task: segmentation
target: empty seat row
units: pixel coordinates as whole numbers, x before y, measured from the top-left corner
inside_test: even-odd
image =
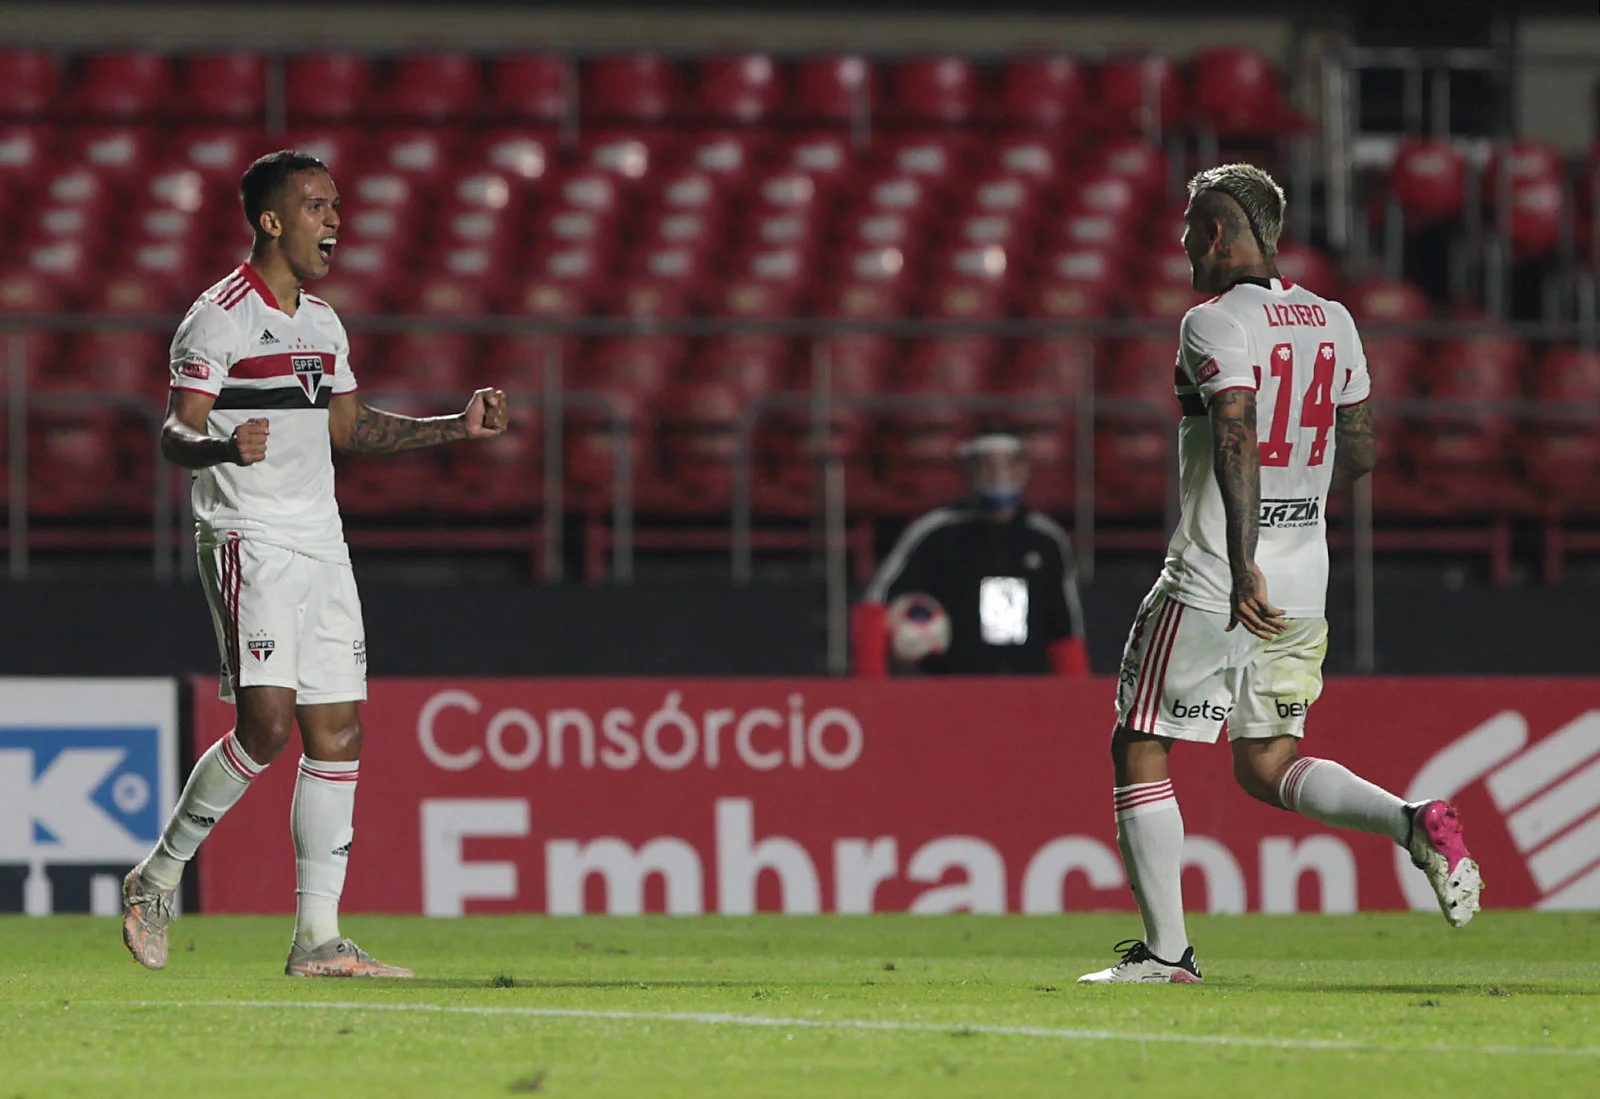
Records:
[[[1233,46],[1201,49],[1185,67],[1161,56],[1111,57],[1095,65],[1064,55],[1027,56],[987,66],[954,55],[876,62],[857,54],[785,60],[762,54],[738,54],[681,62],[647,53],[577,59],[554,53],[479,58],[463,54],[415,54],[380,60],[349,53],[296,54],[283,61],[283,108],[291,122],[386,119],[449,123],[490,119],[561,121],[577,113],[586,120],[758,122],[769,121],[846,122],[873,114],[892,124],[957,125],[978,121],[1045,127],[1083,125],[1151,131],[1193,124],[1225,134],[1278,134],[1299,129],[1304,122],[1286,106],[1279,76],[1263,55]],[[0,52],[0,117],[221,119],[258,122],[268,109],[268,58],[242,51],[175,57],[133,49],[64,59],[41,51]]]

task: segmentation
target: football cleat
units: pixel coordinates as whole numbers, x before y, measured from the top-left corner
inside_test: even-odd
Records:
[[[292,945],[285,968],[286,975],[300,977],[412,978],[416,974],[411,970],[382,963],[362,950],[347,937],[330,941],[314,948],[304,948],[297,943]]]
[[[1408,849],[1414,865],[1423,870],[1433,888],[1442,911],[1451,926],[1459,928],[1469,922],[1479,909],[1482,883],[1478,865],[1470,856],[1465,846],[1460,821],[1454,808],[1445,801],[1433,800],[1418,805],[1413,811]]]
[[[1167,962],[1155,956],[1142,940],[1124,940],[1116,945],[1115,950],[1122,953],[1122,960],[1113,967],[1081,976],[1077,983],[1092,984],[1137,983],[1204,983],[1195,961],[1193,946],[1188,947],[1177,962]]]
[[[143,863],[125,875],[122,896],[124,942],[136,961],[147,968],[157,970],[165,966],[168,955],[168,929],[174,915],[173,902],[174,890],[163,890],[146,884],[142,877]]]

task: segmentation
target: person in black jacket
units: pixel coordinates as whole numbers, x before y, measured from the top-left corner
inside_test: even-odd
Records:
[[[930,595],[944,607],[951,624],[949,650],[923,658],[915,667],[925,674],[1089,674],[1074,558],[1065,532],[1057,523],[1023,503],[1029,468],[1020,439],[1008,432],[985,432],[963,443],[958,450],[971,488],[967,500],[926,513],[907,528],[870,582],[854,616],[857,674],[884,675],[888,644],[886,608],[895,598],[912,592]]]

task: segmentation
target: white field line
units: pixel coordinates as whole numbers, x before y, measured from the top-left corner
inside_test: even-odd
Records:
[[[1110,1030],[882,1020],[803,1018],[692,1012],[653,1012],[530,1007],[303,1001],[71,1001],[72,1006],[394,1012],[638,1022],[683,1023],[738,1027],[936,1033],[1045,1038],[1068,1041],[1160,1043],[1287,1050],[1324,1050],[1374,1052],[1600,1057],[1600,1047],[1569,1047],[1398,1045],[1350,1040],[1114,1031]]]

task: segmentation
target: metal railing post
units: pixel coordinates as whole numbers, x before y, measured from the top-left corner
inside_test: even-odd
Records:
[[[1074,516],[1074,547],[1081,581],[1086,584],[1093,582],[1095,567],[1095,465],[1094,438],[1096,423],[1094,372],[1094,345],[1090,341],[1086,346],[1086,353],[1078,359],[1077,399],[1075,403],[1075,424],[1076,432],[1074,466],[1076,506]]]
[[[543,397],[544,432],[543,461],[544,499],[543,578],[546,583],[560,583],[564,575],[563,427],[564,405],[562,398],[562,362],[554,341],[544,344]]]
[[[612,577],[613,583],[627,585],[633,582],[633,509],[632,426],[620,405],[611,402],[612,425],[613,489],[613,554]]]
[[[9,447],[8,461],[9,493],[8,515],[9,557],[9,576],[12,581],[26,580],[29,571],[28,550],[28,475],[26,347],[23,335],[14,331],[7,340]]]
[[[162,583],[170,582],[174,575],[175,534],[174,525],[174,488],[171,470],[158,453],[153,459],[152,564],[155,579]]]
[[[744,408],[737,426],[732,474],[732,506],[730,538],[731,570],[733,583],[740,586],[747,585],[751,580],[753,568],[752,537],[752,457],[754,424],[762,402],[760,397]]]
[[[1375,634],[1375,588],[1372,481],[1369,476],[1360,479],[1353,486],[1353,522],[1355,665],[1357,672],[1371,675],[1376,669]]]

